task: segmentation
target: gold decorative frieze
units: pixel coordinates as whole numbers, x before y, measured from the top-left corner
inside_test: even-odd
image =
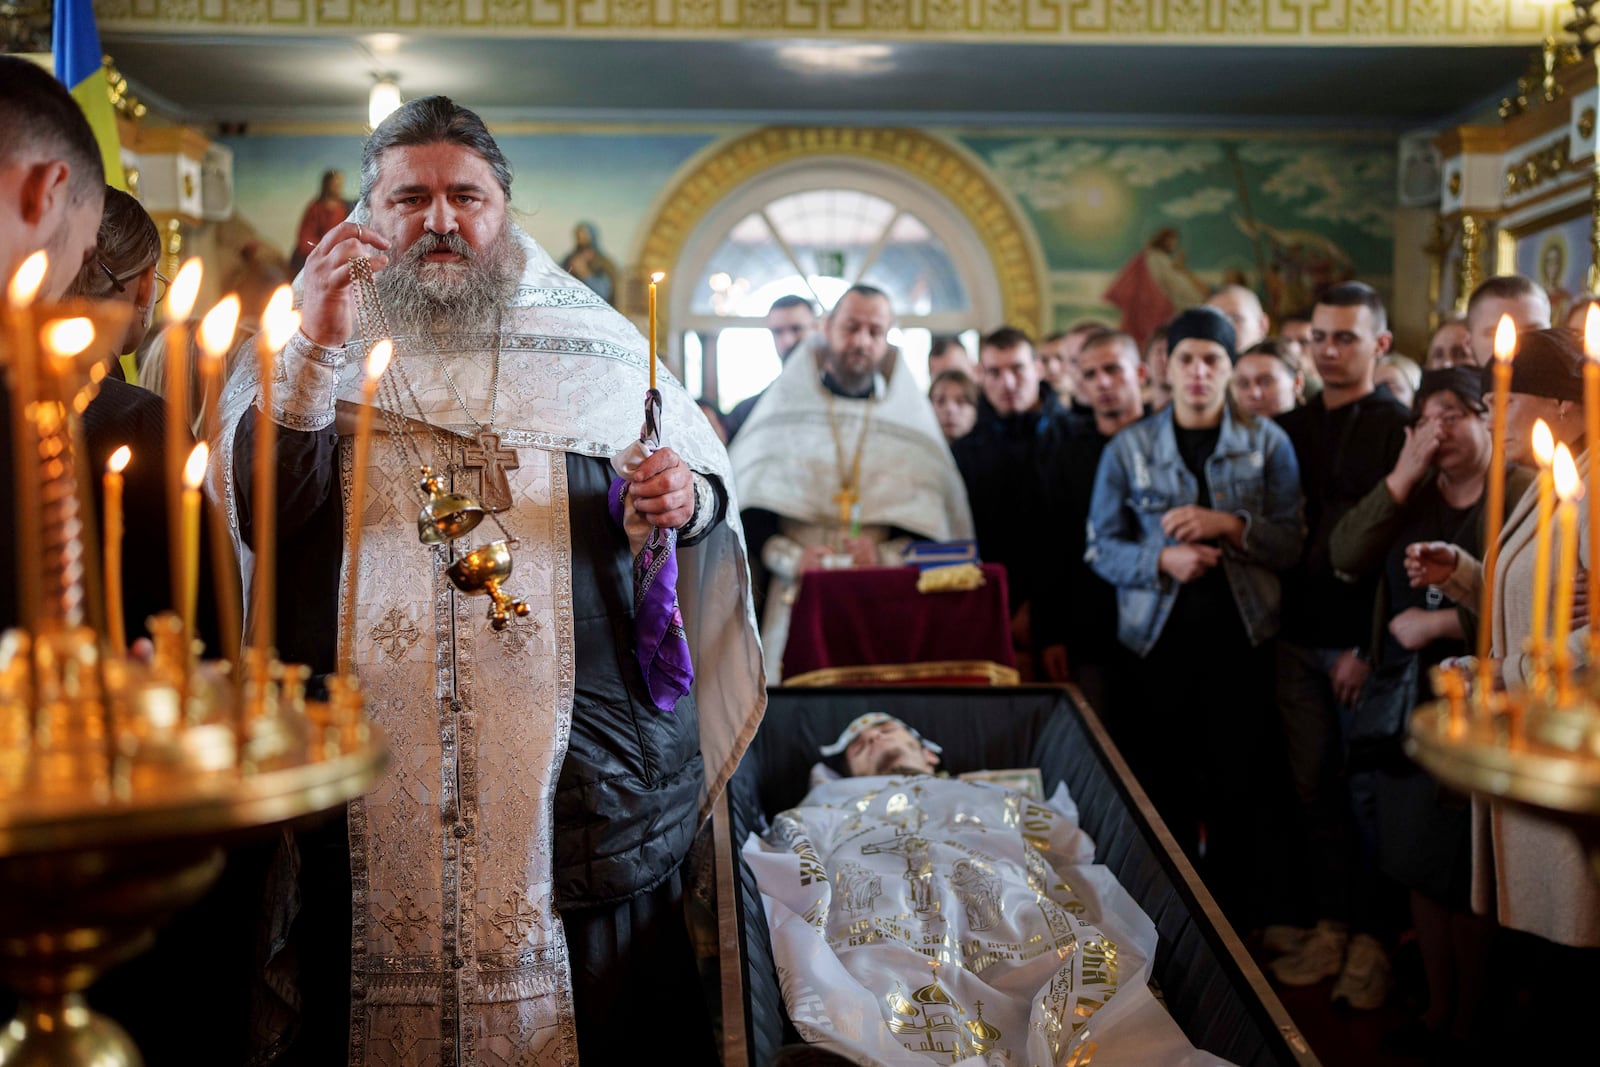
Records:
[[[791,35],[926,39],[1047,39],[1143,41],[1153,37],[1180,38],[1189,43],[1390,42],[1395,44],[1536,42],[1561,30],[1563,7],[1540,0],[1324,0],[1312,5],[1283,0],[983,0],[495,0],[99,0],[95,5],[101,29],[113,32],[157,28],[211,31],[226,27],[247,32],[476,30],[496,33],[610,37],[672,33],[704,38]]]
[[[1508,197],[1529,192],[1548,182],[1559,178],[1570,162],[1570,148],[1567,138],[1564,137],[1531,153],[1506,167],[1504,190]]]

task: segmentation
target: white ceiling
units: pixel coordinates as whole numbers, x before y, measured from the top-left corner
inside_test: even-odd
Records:
[[[365,122],[366,93],[377,71],[394,71],[407,98],[439,91],[497,121],[886,123],[903,125],[1018,124],[1374,129],[1393,132],[1453,120],[1507,89],[1533,58],[1529,47],[1261,47],[822,42],[798,40],[694,41],[480,39],[455,36],[279,38],[106,33],[103,44],[140,95],[175,118],[200,123]]]

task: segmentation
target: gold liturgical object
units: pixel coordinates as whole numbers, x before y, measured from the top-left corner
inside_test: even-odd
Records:
[[[422,466],[419,487],[429,498],[418,514],[418,535],[423,544],[443,544],[469,534],[483,521],[485,510],[478,502],[468,496],[447,492],[431,467]]]
[[[225,660],[201,661],[192,633],[193,609],[152,619],[155,654],[148,660],[128,656],[109,639],[98,569],[96,526],[81,421],[126,322],[126,309],[80,301],[52,307],[33,300],[46,263],[42,252],[27,261],[0,301],[0,365],[7,386],[12,434],[0,456],[14,468],[19,628],[0,633],[0,978],[21,997],[18,1014],[0,1029],[0,1064],[133,1067],[143,1060],[118,1024],[88,1010],[82,994],[104,970],[145,950],[165,919],[202,896],[220,873],[227,844],[271,826],[344,804],[375,782],[385,763],[384,745],[365,717],[359,681],[334,677],[326,702],[306,699],[306,669],[254,655],[242,672]],[[196,517],[181,535],[187,558],[198,556],[198,477],[183,494]]]
[[[470,595],[490,595],[491,606],[487,616],[494,631],[503,631],[509,626],[512,614],[521,617],[528,616],[530,609],[524,601],[513,598],[499,587],[512,574],[513,562],[507,540],[498,540],[467,553],[455,561],[447,570],[447,575],[456,588]]]

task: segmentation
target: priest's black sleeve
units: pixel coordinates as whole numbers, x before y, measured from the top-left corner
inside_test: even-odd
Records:
[[[337,433],[332,425],[317,431],[298,431],[279,426],[276,433],[277,487],[276,645],[281,661],[308,664],[314,676],[330,673],[336,668],[338,583],[342,557],[343,511],[336,460]],[[247,413],[235,429],[233,466],[234,502],[243,541],[253,549],[257,532],[252,491],[256,446],[254,413]]]

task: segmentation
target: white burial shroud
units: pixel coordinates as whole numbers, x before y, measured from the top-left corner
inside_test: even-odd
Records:
[[[428,423],[459,435],[451,450],[478,443],[455,392],[470,400],[473,418],[487,424],[496,348],[502,367],[493,429],[516,456],[507,473],[514,505],[498,517],[518,544],[508,590],[531,605],[531,614],[497,635],[486,620],[487,598],[457,594],[446,576],[446,548],[418,543],[416,471],[398,452],[378,416],[366,499],[356,504],[364,529],[360,560],[343,559],[341,585],[358,582],[355,609],[340,619],[341,642],[352,641],[357,669],[370,694],[369,713],[387,735],[392,763],[382,782],[349,810],[355,923],[350,1063],[371,1065],[577,1063],[565,942],[552,901],[552,797],[571,727],[574,661],[566,453],[608,458],[638,439],[648,375],[646,342],[631,323],[565,272],[518,228],[527,268],[498,326],[428,344],[397,337],[397,366],[411,382]],[[725,784],[760,720],[765,698],[737,500],[726,453],[695,403],[662,368],[665,440],[695,469],[718,477],[729,494],[728,520],[694,548],[680,549],[679,596],[696,670],[695,686],[707,783],[703,815]],[[238,537],[232,448],[237,421],[254,413],[259,379],[248,348],[224,396],[224,429],[209,489],[225,502],[249,588],[254,559]],[[334,390],[343,402],[358,403],[367,340],[355,340],[344,371],[280,368],[276,398]],[[340,482],[347,516],[352,511],[350,439],[340,440]],[[486,521],[470,537],[474,546],[500,536]]]
[[[1106,867],[1093,864],[1094,843],[1076,826],[1076,810],[1062,788],[1049,806],[993,784],[917,776],[845,778],[816,786],[799,806],[778,816],[764,840],[753,835],[743,850],[763,894],[785,1007],[801,1036],[862,1064],[908,1067],[932,1063],[972,1065],[1093,1063],[1094,1067],[1207,1067],[1227,1062],[1194,1048],[1147,987],[1156,941],[1155,927]]]

